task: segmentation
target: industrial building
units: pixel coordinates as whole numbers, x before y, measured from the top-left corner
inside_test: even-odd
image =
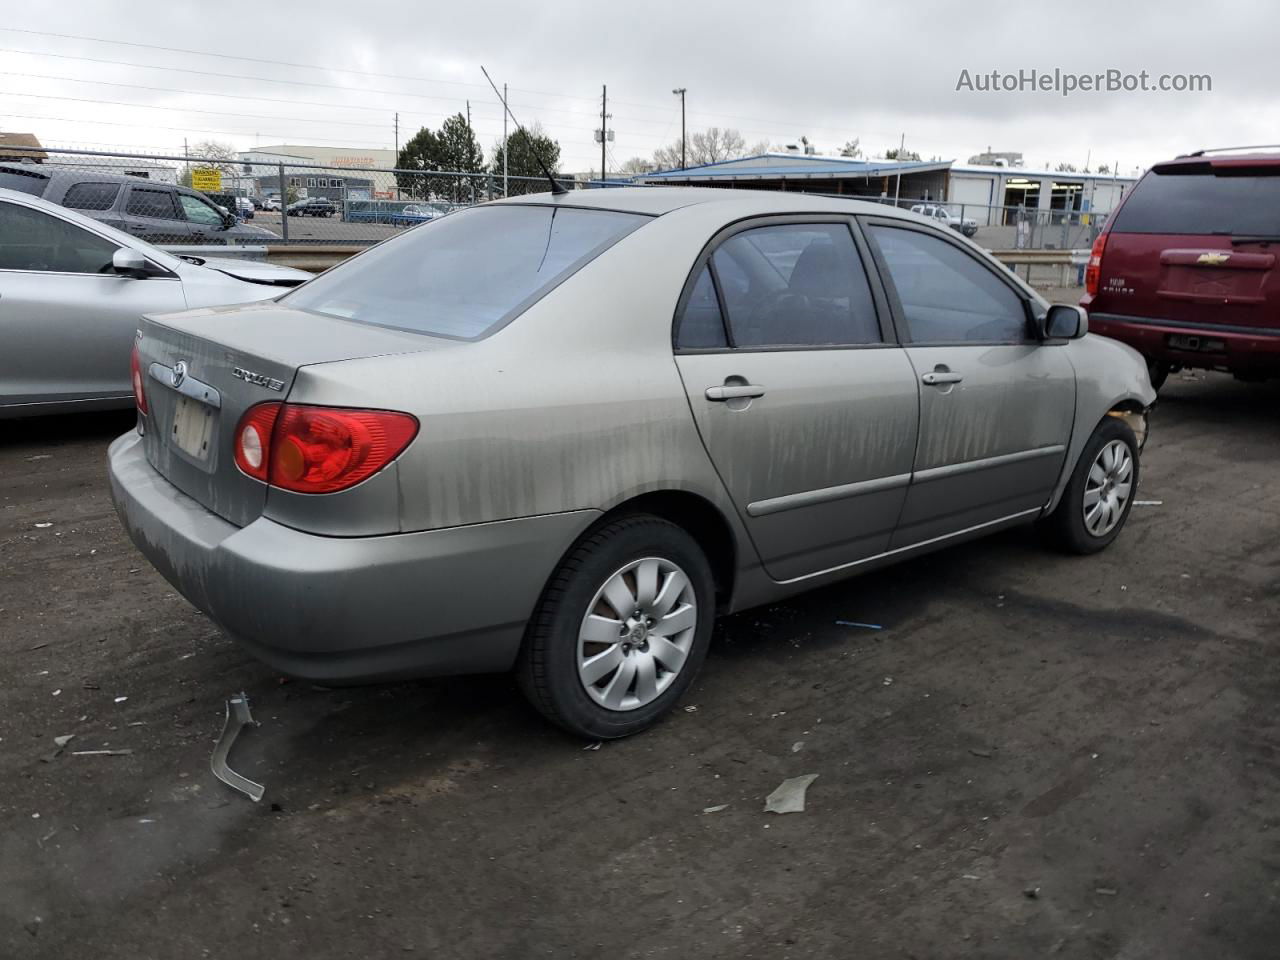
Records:
[[[1008,226],[1021,216],[1032,216],[1042,221],[1109,213],[1137,179],[1109,174],[1054,172],[1001,164],[958,164],[953,161],[916,161],[872,160],[788,153],[769,153],[717,163],[640,175],[633,182],[808,192],[903,201],[945,201],[957,213],[963,204],[963,217],[976,219],[980,226]]]

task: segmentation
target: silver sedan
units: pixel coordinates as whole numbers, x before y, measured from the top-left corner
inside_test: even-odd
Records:
[[[714,618],[1008,527],[1041,520],[1062,546],[1082,554],[1104,549],[1120,532],[1134,499],[1151,388],[1142,358],[1124,345],[1087,334],[1087,318],[1077,306],[1052,306],[955,231],[865,202],[745,190],[630,188],[523,197],[452,214],[376,247],[272,303],[149,318],[136,346],[138,426],[109,449],[116,509],[142,553],[189,599],[260,659],[294,676],[343,681],[515,669],[533,704],[558,725],[591,738],[621,737],[650,725],[686,691],[707,652]]]
[[[311,275],[291,268],[244,260],[171,255],[146,242],[79,213],[23,193],[0,188],[0,382],[0,418],[132,405],[129,377],[129,352],[142,315],[216,304],[242,303],[272,297],[309,279]]]

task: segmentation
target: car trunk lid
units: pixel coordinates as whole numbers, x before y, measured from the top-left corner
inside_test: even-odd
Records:
[[[177,488],[228,522],[243,526],[262,515],[268,486],[240,472],[234,461],[235,428],[244,412],[257,403],[286,400],[298,370],[305,365],[432,349],[432,338],[291,309],[271,302],[246,306],[205,309],[143,319],[138,350],[149,410],[144,440],[148,462]]]

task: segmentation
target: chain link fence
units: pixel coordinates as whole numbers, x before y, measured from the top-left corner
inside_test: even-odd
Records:
[[[1070,250],[1089,249],[1106,223],[1111,211],[1098,212],[1085,209],[1038,208],[1023,206],[980,205],[943,201],[869,196],[858,198],[918,213],[969,236],[986,249],[1000,251],[1027,250]]]
[[[252,246],[287,244],[369,245],[463,207],[505,196],[548,191],[551,185],[545,177],[505,176],[500,172],[462,172],[323,165],[300,160],[223,159],[143,153],[120,153],[52,148],[32,149],[5,147],[8,159],[0,160],[0,186],[45,198],[153,243],[165,245],[229,245]],[[561,177],[556,182],[565,189],[597,188],[600,184]]]

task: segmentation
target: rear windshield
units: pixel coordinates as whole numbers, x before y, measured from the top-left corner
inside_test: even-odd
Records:
[[[1171,234],[1219,234],[1243,236],[1280,236],[1280,176],[1260,175],[1256,173],[1223,175],[1206,172],[1182,173],[1153,170],[1139,182],[1118,213],[1112,229],[1117,232]]]
[[[647,216],[589,209],[530,205],[480,207],[432,220],[320,276],[281,299],[287,306],[378,325],[456,339],[478,339],[505,323],[582,266],[648,220]]]
[[[11,189],[36,196],[42,196],[48,181],[47,174],[9,168],[0,168],[0,187]]]

